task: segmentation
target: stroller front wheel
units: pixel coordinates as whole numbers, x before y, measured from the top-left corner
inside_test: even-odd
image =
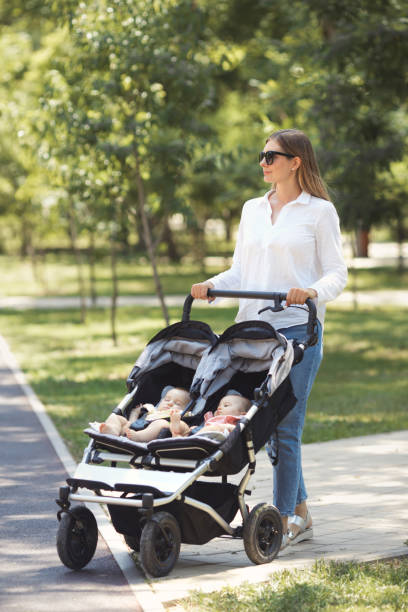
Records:
[[[98,533],[97,524],[94,515],[89,509],[82,505],[79,505],[72,508],[68,513],[64,513],[59,524],[57,535],[57,552],[63,564],[70,569],[79,570],[86,566],[92,558],[96,549],[98,538]]]
[[[140,560],[144,571],[154,577],[166,576],[174,566],[178,558],[180,550],[181,537],[179,525],[173,515],[167,512],[162,512],[155,513],[152,517],[145,525],[142,531],[140,542]]]
[[[256,564],[262,564],[270,562],[276,557],[280,549],[283,531],[282,526],[282,522],[279,511],[273,506],[262,503],[257,505],[253,508],[244,524],[243,531],[243,538],[245,551],[249,559]]]

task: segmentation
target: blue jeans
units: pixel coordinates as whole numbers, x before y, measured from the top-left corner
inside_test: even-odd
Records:
[[[318,335],[319,339],[316,345],[307,349],[301,362],[291,369],[290,378],[297,401],[294,407],[277,427],[277,431],[267,443],[266,449],[271,460],[278,454],[278,462],[274,467],[274,488],[273,492],[274,504],[283,516],[293,515],[296,506],[308,498],[303,478],[301,463],[301,441],[308,398],[321,361],[323,352],[321,325],[318,321]],[[278,330],[289,339],[296,339],[300,340],[306,336],[306,325],[298,325]]]

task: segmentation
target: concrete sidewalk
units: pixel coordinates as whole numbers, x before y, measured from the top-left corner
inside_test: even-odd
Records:
[[[303,463],[314,524],[314,539],[286,549],[271,564],[254,566],[247,557],[241,540],[216,539],[203,546],[182,545],[180,559],[170,576],[152,581],[152,587],[161,601],[171,608],[170,603],[186,596],[189,590],[196,589],[211,591],[230,585],[238,585],[245,581],[254,582],[268,581],[272,573],[286,569],[310,567],[317,559],[345,561],[366,561],[408,555],[408,532],[407,528],[408,516],[407,494],[408,490],[408,431],[305,445],[303,449]],[[272,470],[265,452],[261,451],[257,456],[257,468],[253,481],[254,487],[253,494],[246,499],[251,508],[261,502],[272,503]]]

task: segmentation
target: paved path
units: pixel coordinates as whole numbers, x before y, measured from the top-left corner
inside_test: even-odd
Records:
[[[0,555],[0,607],[3,612],[52,612],[55,608],[55,597],[64,602],[64,612],[97,609],[102,611],[114,609],[140,611],[134,593],[146,612],[173,608],[172,602],[184,597],[193,589],[212,590],[246,581],[257,582],[267,580],[272,573],[284,569],[310,566],[316,559],[357,560],[361,561],[407,555],[408,492],[408,431],[335,441],[304,446],[304,465],[315,528],[315,537],[312,541],[287,549],[272,564],[255,566],[246,558],[241,540],[216,539],[203,546],[182,545],[179,562],[168,577],[147,582],[130,559],[122,538],[112,529],[106,529],[102,519],[102,529],[110,549],[116,551],[115,558],[123,558],[127,583],[102,538],[99,542],[96,556],[82,572],[71,572],[61,565],[55,549],[55,495],[67,473],[54,450],[58,445],[58,435],[54,432],[53,447],[32,410],[28,388],[20,385],[9,366],[13,357],[3,350],[0,354],[0,409],[2,420],[0,435],[0,475],[2,495],[0,501],[0,536],[2,544]],[[261,451],[257,456],[257,471],[251,482],[254,486],[253,495],[246,499],[251,507],[260,502],[271,502],[271,469],[265,453]],[[101,528],[100,515],[97,524]]]
[[[142,610],[133,592],[103,539],[99,538],[97,552],[91,565],[81,572],[70,571],[62,565],[57,554],[55,542],[57,526],[55,499],[59,488],[65,481],[67,473],[8,363],[7,352],[0,348],[0,491],[0,608],[2,612],[53,612],[57,609],[67,612],[88,612],[93,609],[102,612],[110,612],[115,609],[131,612]]]
[[[362,291],[354,293],[345,290],[335,301],[329,303],[328,307],[339,305],[351,305],[356,302],[360,306],[383,306],[390,305],[402,307],[408,307],[408,290],[380,290],[376,291]],[[79,297],[37,297],[15,296],[13,297],[0,297],[0,309],[26,310],[31,309],[78,309],[80,305]],[[153,295],[119,296],[118,301],[118,306],[143,306],[148,307],[159,306],[159,299]],[[186,296],[174,295],[167,295],[165,298],[167,306],[182,306]],[[103,308],[110,308],[111,298],[107,296],[99,296],[94,307]],[[236,300],[230,299],[222,299],[217,307],[226,307],[236,304]],[[91,307],[91,303],[88,298],[86,306]]]
[[[259,582],[268,580],[273,572],[311,566],[316,559],[344,561],[349,560],[364,561],[408,555],[408,533],[407,529],[408,515],[407,495],[408,489],[408,431],[305,445],[303,449],[303,463],[314,523],[315,539],[284,550],[271,564],[256,566],[249,561],[244,552],[242,542],[238,540],[217,539],[203,546],[191,546],[183,545],[179,561],[169,578],[153,581],[153,587],[162,601],[167,602],[183,597],[190,589],[214,590],[227,585],[238,585],[244,581]],[[252,495],[246,499],[251,508],[261,501],[271,503],[271,468],[265,452],[257,453],[257,468],[253,481],[255,487]]]

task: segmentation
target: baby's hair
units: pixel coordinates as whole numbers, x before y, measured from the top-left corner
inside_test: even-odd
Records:
[[[242,396],[241,397],[243,404],[243,412],[245,412],[246,413],[249,409],[251,405],[251,401],[248,399]]]

